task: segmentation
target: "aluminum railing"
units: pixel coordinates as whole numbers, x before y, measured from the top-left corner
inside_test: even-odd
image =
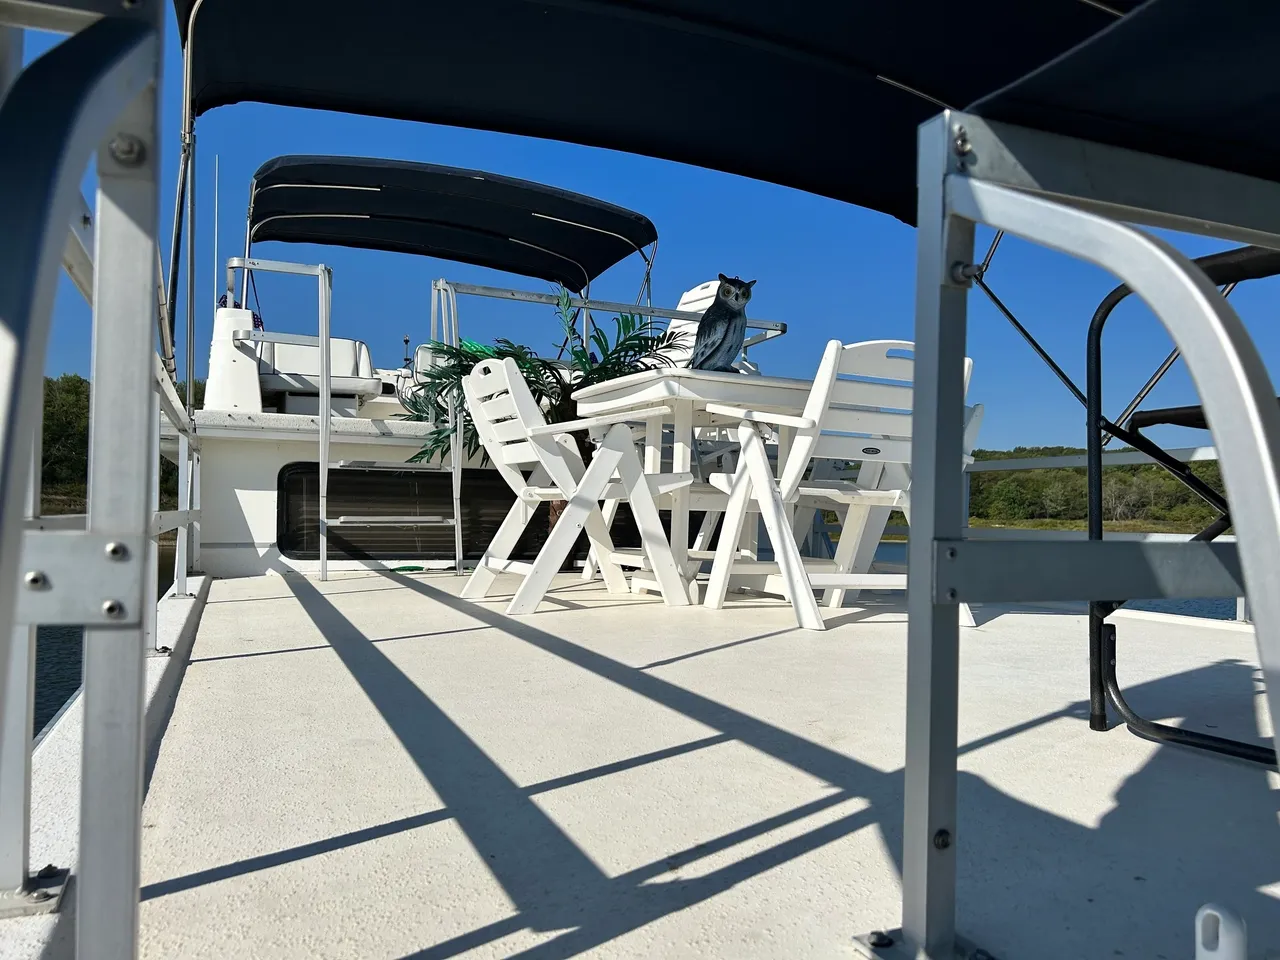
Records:
[[[57,4],[4,4],[7,24],[74,33],[22,70],[0,106],[0,142],[23,145],[0,153],[0,234],[8,242],[0,270],[0,576],[0,689],[4,696],[0,770],[5,800],[0,817],[5,885],[19,891],[5,900],[16,909],[39,909],[53,899],[28,892],[42,879],[28,873],[30,719],[15,692],[30,680],[35,624],[66,623],[84,625],[84,721],[75,938],[79,958],[129,958],[136,955],[142,794],[146,599],[154,595],[155,569],[147,545],[152,524],[158,401],[153,398],[158,164],[156,105],[163,31],[162,0],[109,5],[87,0],[62,0]],[[38,529],[23,517],[37,515],[30,458],[39,429],[43,377],[55,289],[68,246],[67,225],[84,216],[78,184],[95,152],[98,183],[93,220],[93,384],[86,516],[83,529]]]

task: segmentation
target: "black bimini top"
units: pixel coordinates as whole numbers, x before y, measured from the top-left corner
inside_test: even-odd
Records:
[[[567,141],[684,162],[811,191],[915,221],[916,127],[946,106],[961,108],[1012,82],[1097,33],[1137,5],[1136,0],[910,0],[420,0],[270,0],[175,0],[180,32],[192,62],[192,106],[197,115],[221,105],[255,101],[492,130]]]
[[[408,161],[328,156],[284,156],[266,162],[255,173],[250,205],[250,242],[270,241],[306,242],[409,253],[483,266],[562,284],[577,292],[610,267],[658,239],[654,225],[644,215],[563,189],[484,172]]]

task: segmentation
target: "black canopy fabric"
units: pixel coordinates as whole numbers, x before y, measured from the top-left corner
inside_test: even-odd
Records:
[[[1152,0],[1082,45],[972,105],[982,117],[1268,179],[1280,179],[1280,133],[1274,119],[1280,115],[1280,3],[1251,0]]]
[[[484,266],[558,283],[577,291],[610,267],[658,239],[655,226],[642,215],[606,202],[553,187],[485,172],[408,161],[327,156],[285,156],[268,161],[255,172],[249,219],[250,239],[318,243],[417,254]]]
[[[680,161],[791,186],[915,220],[915,128],[944,106],[960,107],[1006,85],[1110,25],[1137,0],[986,0],[976,5],[937,0],[734,0],[367,0],[355,5],[327,0],[203,0],[187,38],[193,0],[175,0],[180,29],[193,61],[192,99],[196,115],[222,105],[251,100],[477,128],[562,140]]]

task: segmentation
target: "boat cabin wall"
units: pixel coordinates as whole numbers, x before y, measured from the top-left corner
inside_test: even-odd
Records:
[[[292,559],[282,554],[278,542],[279,530],[278,507],[282,469],[291,464],[307,465],[314,471],[317,463],[317,443],[314,436],[292,440],[204,437],[201,443],[201,563],[204,573],[223,578],[290,572],[314,573],[319,565],[314,559]],[[347,442],[335,437],[330,446],[330,461],[404,461],[415,452],[421,441],[390,443]],[[376,563],[339,559],[330,561],[330,570],[354,570],[423,562],[409,558],[384,558]],[[447,471],[430,475],[447,488],[450,478]],[[330,470],[331,486],[337,470]],[[479,460],[466,465],[479,467]]]

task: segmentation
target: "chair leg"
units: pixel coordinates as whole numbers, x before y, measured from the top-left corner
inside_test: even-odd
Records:
[[[763,521],[772,544],[776,561],[799,625],[804,629],[824,630],[825,626],[801,557],[788,521],[787,512],[776,483],[770,470],[764,444],[758,433],[749,424],[744,424],[739,431],[743,454],[746,461]]]
[[[745,459],[740,456],[735,470],[711,572],[703,602],[704,606],[713,609],[720,609],[723,605],[734,563],[738,555],[738,545],[747,516],[751,493],[751,482]]]
[[[678,569],[669,543],[661,525],[658,508],[625,425],[615,425],[605,439],[601,449],[616,450],[619,455],[618,470],[640,533],[644,551],[667,606],[687,606],[689,599],[682,571]]]
[[[717,522],[722,515],[720,511],[709,510],[704,513],[703,521],[695,538],[693,550],[706,551],[714,533]]]
[[[834,560],[837,573],[848,573],[852,570],[857,549],[864,535],[870,508],[865,506],[849,505],[842,524]],[[823,600],[826,607],[834,609],[842,607],[846,594],[846,588],[836,587],[826,589]]]
[[[487,560],[508,560],[515,548],[521,535],[535,513],[535,507],[517,498],[484,553],[461,592],[461,597],[465,599],[480,599],[486,596],[498,573],[486,566]]]
[[[621,572],[607,557],[612,549],[599,509],[599,497],[614,474],[620,455],[617,451],[602,447],[589,466],[534,562],[532,569],[521,584],[507,609],[509,615],[531,614],[537,607],[563,562],[585,527],[594,547],[600,552],[601,569],[608,584],[611,579],[611,570]],[[627,587],[623,578],[623,591]]]
[[[594,545],[589,551],[583,567],[582,580],[589,581],[594,578],[600,567]],[[603,521],[607,530],[610,530],[615,519],[619,501],[615,499],[605,501],[602,511]]]

